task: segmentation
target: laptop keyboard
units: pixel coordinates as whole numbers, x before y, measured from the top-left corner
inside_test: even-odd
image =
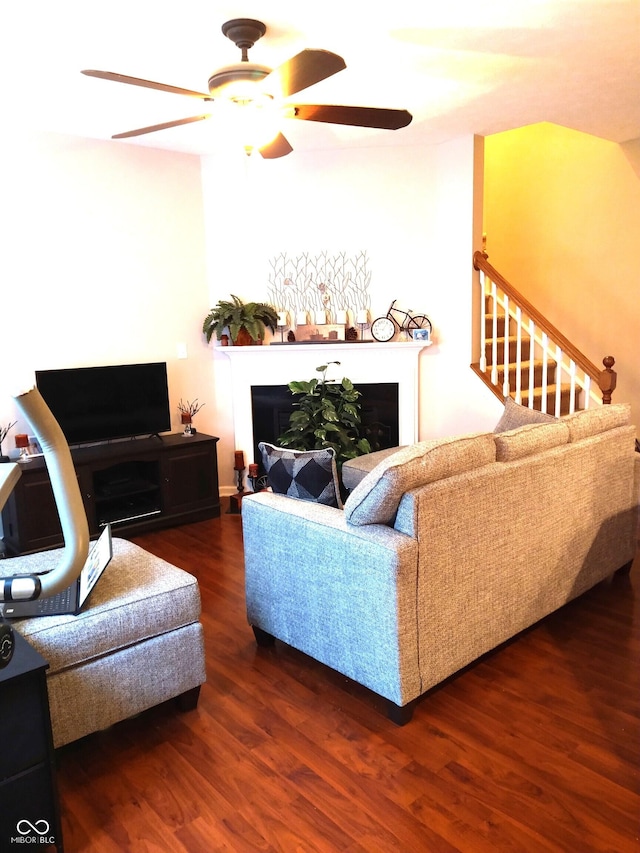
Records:
[[[52,596],[45,598],[38,599],[39,611],[40,616],[67,610],[71,607],[71,594],[73,589],[72,585]]]

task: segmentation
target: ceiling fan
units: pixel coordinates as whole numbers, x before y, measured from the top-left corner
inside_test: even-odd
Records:
[[[240,18],[227,21],[222,27],[223,34],[234,42],[241,51],[241,63],[219,69],[208,80],[209,94],[112,72],[95,70],[83,70],[82,74],[107,80],[170,92],[200,99],[205,102],[222,101],[233,104],[244,112],[266,115],[275,112],[278,121],[282,117],[311,121],[383,129],[397,129],[407,126],[413,117],[407,110],[337,105],[291,104],[283,100],[347,67],[341,56],[329,51],[316,49],[305,49],[275,69],[249,62],[248,51],[266,32],[266,26],[258,20]],[[256,144],[245,142],[245,149],[249,155],[255,146],[264,158],[273,159],[287,155],[294,149],[276,126],[268,135],[269,141]],[[127,138],[207,119],[213,114],[208,113],[136,129],[113,135],[113,139]]]

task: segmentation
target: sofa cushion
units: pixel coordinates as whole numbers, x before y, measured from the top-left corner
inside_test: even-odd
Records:
[[[539,423],[551,423],[558,420],[552,415],[528,408],[517,403],[510,397],[506,397],[504,404],[504,411],[494,430],[494,433],[500,433],[518,428],[525,425]]]
[[[494,439],[496,446],[496,458],[498,462],[505,462],[512,461],[544,451],[569,442],[569,429],[566,424],[559,421],[554,423],[542,423],[526,425],[517,429],[494,435]]]
[[[286,495],[290,497],[342,508],[335,458],[334,448],[327,448],[319,450],[298,451],[280,447],[262,441],[259,445],[270,486],[275,493]]]
[[[374,469],[382,460],[404,448],[396,446],[362,455],[347,461],[343,464],[341,474],[343,486],[349,491],[353,490],[364,477]]]
[[[570,442],[575,442],[600,433],[622,426],[628,425],[631,421],[631,408],[629,404],[610,404],[608,405],[597,405],[585,410],[566,416],[562,420],[569,426],[570,436]]]
[[[200,613],[200,596],[196,578],[128,541],[113,538],[113,558],[93,590],[88,601],[78,615],[59,615],[13,620],[14,626],[49,663],[48,675],[52,675],[168,632],[198,621]],[[17,572],[50,571],[56,566],[61,552],[54,550],[0,561],[0,568],[4,576]]]
[[[345,503],[345,514],[348,522],[355,525],[378,524],[388,524],[392,522],[403,494],[409,490],[495,462],[496,449],[493,434],[478,434],[462,437],[430,440],[412,445],[387,457],[357,485]]]

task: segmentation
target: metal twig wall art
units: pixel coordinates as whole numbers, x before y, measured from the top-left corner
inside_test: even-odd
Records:
[[[349,257],[345,251],[331,256],[326,250],[317,254],[305,253],[295,256],[290,256],[283,252],[271,259],[268,290],[269,300],[278,310],[289,315],[289,325],[294,326],[322,323],[344,325],[354,324],[358,313],[371,310],[369,288],[371,276],[366,250]]]

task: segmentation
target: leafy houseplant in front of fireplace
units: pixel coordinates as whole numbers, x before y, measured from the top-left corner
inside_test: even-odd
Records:
[[[314,378],[309,381],[293,381],[288,384],[289,391],[297,398],[294,403],[295,411],[290,415],[289,427],[277,440],[278,445],[296,450],[314,450],[333,447],[336,454],[336,463],[339,471],[345,461],[372,452],[367,439],[360,436],[361,411],[360,393],[348,378],[344,378],[338,383],[325,377],[330,364],[341,364],[337,361],[317,367],[316,371],[321,374],[321,379]]]
[[[263,341],[267,327],[274,333],[277,328],[278,315],[276,309],[271,304],[260,302],[244,302],[238,297],[232,294],[230,300],[220,300],[205,318],[202,329],[209,344],[214,333],[219,341],[225,329],[229,329],[229,334],[234,345],[243,345]]]

